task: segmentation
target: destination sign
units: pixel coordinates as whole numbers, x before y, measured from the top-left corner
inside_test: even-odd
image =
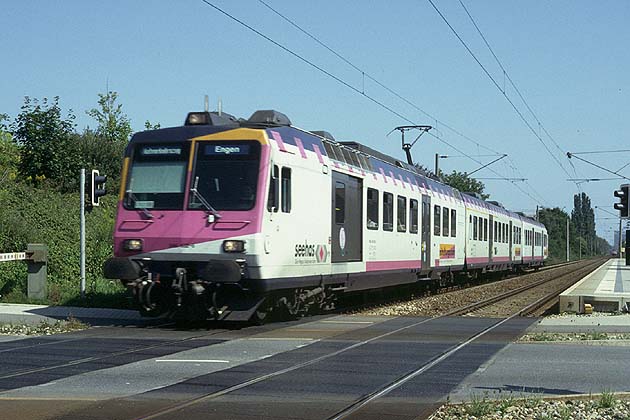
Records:
[[[182,150],[180,146],[145,146],[141,148],[141,155],[146,156],[154,156],[175,155],[177,156],[181,155]]]
[[[206,145],[204,151],[204,155],[245,155],[249,154],[250,150],[250,145]]]

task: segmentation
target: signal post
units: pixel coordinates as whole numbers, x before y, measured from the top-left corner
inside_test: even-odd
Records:
[[[619,190],[614,191],[614,196],[619,198],[619,202],[614,204],[614,208],[619,211],[620,215],[619,236],[619,254],[621,257],[622,238],[623,240],[622,223],[622,219],[628,219],[630,210],[629,204],[630,184],[622,184]],[[626,265],[630,265],[630,231],[627,230],[625,235],[626,239],[625,246],[625,255]]]

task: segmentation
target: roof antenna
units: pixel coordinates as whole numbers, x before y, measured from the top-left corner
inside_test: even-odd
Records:
[[[220,97],[218,100],[218,108],[217,106],[218,111],[218,115],[221,116],[222,116],[222,101]]]
[[[208,95],[204,95],[204,108],[205,112],[208,112],[209,110],[209,100]]]
[[[407,163],[410,165],[414,165],[411,154],[411,149],[425,132],[427,132],[434,127],[427,125],[411,125],[407,126],[400,126],[396,127],[388,133],[388,135],[397,130],[401,132],[401,138],[402,148],[406,155],[407,159]],[[416,129],[420,131],[420,133],[412,143],[405,143],[405,132],[413,130]]]

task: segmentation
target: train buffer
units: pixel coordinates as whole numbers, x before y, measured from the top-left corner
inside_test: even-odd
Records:
[[[28,244],[25,252],[0,253],[0,263],[10,261],[25,261],[27,265],[28,276],[27,281],[27,292],[29,299],[44,300],[47,298],[47,275],[48,247],[43,244]]]
[[[589,304],[594,311],[605,312],[630,311],[630,267],[626,266],[624,259],[613,259],[608,260],[603,264],[560,295],[560,312],[567,312],[584,313]]]

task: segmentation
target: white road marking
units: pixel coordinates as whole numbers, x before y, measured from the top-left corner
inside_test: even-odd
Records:
[[[189,363],[230,363],[230,361],[226,360],[211,360],[213,359],[207,360],[200,360],[178,359],[156,359],[155,362],[168,362]]]
[[[320,321],[323,323],[345,324],[372,324],[375,322],[369,321],[346,321],[338,320],[340,321],[330,320]]]
[[[251,337],[253,338],[248,338],[245,340],[255,341],[253,340],[262,341],[312,341],[316,339],[310,338],[304,338],[302,337],[298,338],[294,338],[272,337]]]

